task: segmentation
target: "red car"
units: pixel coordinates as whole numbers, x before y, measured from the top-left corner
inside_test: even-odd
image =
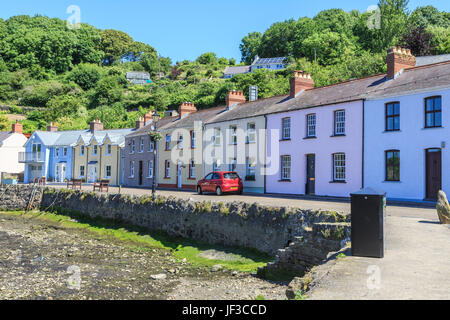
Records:
[[[230,192],[241,194],[243,193],[243,187],[242,180],[236,172],[213,172],[209,174],[202,180],[198,181],[197,186],[197,190],[198,194],[209,193],[215,193],[219,196],[225,193],[232,193]]]

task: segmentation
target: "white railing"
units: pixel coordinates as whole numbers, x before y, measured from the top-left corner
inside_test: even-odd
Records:
[[[19,162],[22,163],[43,163],[45,160],[45,156],[44,152],[20,152],[19,155]]]

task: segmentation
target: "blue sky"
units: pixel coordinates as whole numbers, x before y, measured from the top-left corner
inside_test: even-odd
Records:
[[[203,53],[211,51],[228,58],[233,57],[240,61],[239,45],[242,38],[250,32],[257,31],[264,32],[272,23],[292,18],[297,19],[304,16],[313,17],[322,10],[338,7],[348,11],[354,9],[365,11],[369,6],[377,4],[379,0],[348,0],[344,1],[328,0],[270,0],[140,0],[128,1],[106,0],[16,0],[12,1],[3,1],[0,11],[0,17],[6,19],[12,16],[22,14],[34,15],[39,14],[66,19],[70,16],[66,12],[69,5],[78,5],[81,10],[81,21],[102,29],[115,29],[125,31],[137,41],[148,43],[157,49],[162,55],[172,58],[173,62],[186,59],[194,59]],[[410,0],[410,9],[414,9],[419,6],[433,5],[440,10],[450,11],[450,1],[436,0]]]

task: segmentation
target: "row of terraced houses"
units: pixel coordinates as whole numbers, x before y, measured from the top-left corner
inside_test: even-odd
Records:
[[[20,162],[25,164],[25,182],[42,176],[61,182],[75,178],[91,182],[108,178],[112,184],[133,187],[151,187],[154,179],[159,188],[184,189],[196,189],[197,181],[212,171],[236,171],[244,181],[244,191],[258,193],[344,197],[366,186],[386,191],[389,199],[421,201],[436,199],[439,190],[450,192],[450,172],[443,164],[448,163],[450,155],[447,148],[450,132],[450,114],[448,110],[450,95],[450,62],[448,57],[414,57],[409,50],[396,47],[390,49],[387,56],[387,74],[376,75],[323,87],[316,87],[310,74],[296,70],[290,80],[290,94],[248,102],[241,91],[230,91],[223,106],[198,111],[194,103],[186,102],[160,120],[150,114],[139,120],[133,129],[104,130],[101,121],[94,120],[89,130],[60,132],[51,124],[46,132],[36,131],[25,145],[26,151],[20,155]],[[150,135],[157,131],[161,139],[154,142]]]

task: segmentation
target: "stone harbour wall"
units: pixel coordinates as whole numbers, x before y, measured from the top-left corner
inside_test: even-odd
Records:
[[[333,235],[340,232],[330,231],[328,225],[347,226],[350,216],[341,213],[325,211],[316,211],[278,207],[271,207],[241,202],[223,203],[201,202],[158,196],[154,202],[150,196],[139,197],[127,195],[90,193],[63,189],[38,187],[34,194],[33,207],[45,211],[73,212],[94,218],[111,219],[152,230],[165,232],[169,235],[203,241],[207,243],[228,246],[252,248],[271,255],[277,255],[277,259],[271,268],[280,264],[296,264],[304,258],[303,267],[320,262],[325,251],[336,249],[339,244],[333,237],[316,242],[316,240],[329,233]],[[0,210],[25,210],[33,194],[33,187],[25,186],[13,186],[8,188],[0,186]],[[299,255],[298,247],[305,248]],[[320,242],[320,248],[314,247]],[[317,249],[321,252],[316,254]]]

